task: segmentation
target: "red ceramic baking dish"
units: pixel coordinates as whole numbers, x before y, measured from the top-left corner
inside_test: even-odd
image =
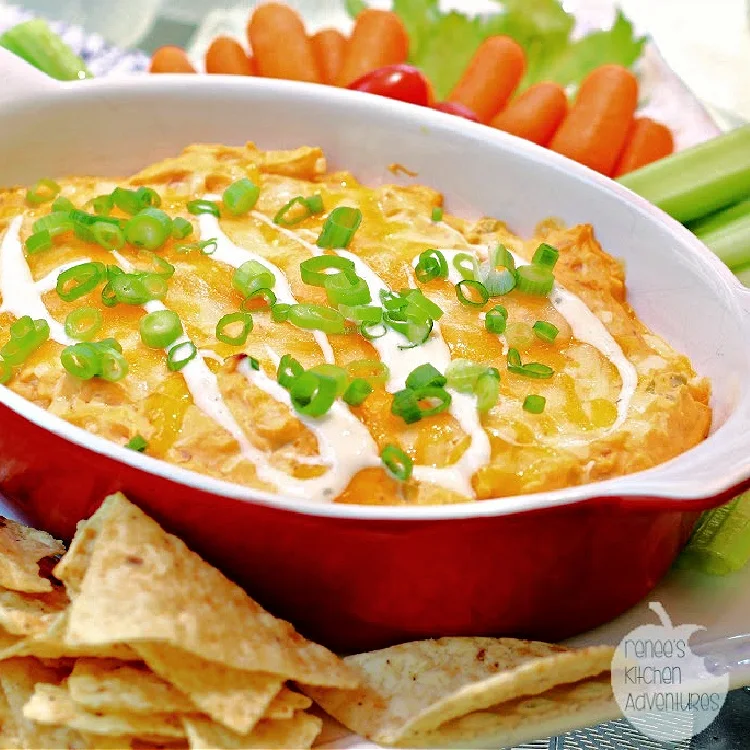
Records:
[[[320,504],[270,495],[202,476],[117,446],[66,423],[0,386],[0,489],[26,516],[59,537],[70,538],[77,521],[88,516],[107,493],[122,490],[236,580],[275,613],[293,621],[304,633],[340,650],[364,649],[430,635],[501,634],[552,640],[565,638],[611,619],[644,597],[669,567],[689,534],[697,514],[749,486],[750,450],[750,296],[708,250],[669,217],[610,180],[532,144],[444,114],[375,97],[320,86],[238,78],[161,76],[57,84],[3,55],[3,87],[0,93],[0,185],[26,184],[44,176],[128,174],[193,142],[256,143],[262,147],[323,146],[333,167],[346,167],[369,183],[394,181],[387,165],[399,162],[419,174],[419,181],[444,191],[451,212],[501,216],[514,230],[527,234],[542,217],[592,223],[604,248],[626,261],[631,302],[645,323],[690,357],[697,371],[712,380],[714,420],[711,436],[696,448],[653,470],[566,490],[451,506],[403,508]]]

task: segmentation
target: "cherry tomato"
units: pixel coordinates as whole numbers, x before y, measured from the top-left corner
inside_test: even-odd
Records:
[[[348,89],[370,93],[401,101],[424,106],[429,106],[430,96],[430,88],[427,80],[420,70],[412,66],[403,64],[396,64],[377,69],[363,76],[348,86]]]
[[[434,105],[434,109],[446,113],[461,117],[478,123],[479,119],[473,111],[467,107],[459,103],[447,102],[441,102]]]

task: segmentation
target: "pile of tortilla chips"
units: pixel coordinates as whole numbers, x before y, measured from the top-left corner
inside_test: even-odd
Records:
[[[312,700],[289,687],[286,683],[341,689],[355,689],[359,679],[353,669],[324,648],[305,640],[287,623],[271,616],[241,590],[121,495],[109,497],[93,517],[80,525],[69,550],[52,570],[57,582],[41,575],[38,560],[61,555],[65,548],[48,535],[5,520],[0,531],[0,740],[0,748],[263,748],[310,748],[320,731],[322,720],[306,712]]]
[[[415,642],[342,659],[297,635],[292,626],[271,616],[241,590],[121,495],[114,495],[78,530],[68,552],[49,535],[0,518],[0,748],[109,748],[304,748],[338,739],[349,730],[383,745],[406,747],[505,747],[619,716],[610,685],[611,647],[574,649],[514,639],[452,638]],[[330,715],[308,713],[313,700]]]

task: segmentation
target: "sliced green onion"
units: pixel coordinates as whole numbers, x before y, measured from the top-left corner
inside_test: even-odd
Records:
[[[121,228],[125,226],[123,220],[113,217],[99,216],[76,209],[69,210],[68,215],[73,224],[74,231],[77,237],[83,241],[88,242],[95,242],[91,228],[96,223],[101,222],[108,223]]]
[[[388,330],[386,326],[382,323],[378,323],[362,322],[359,327],[359,331],[362,336],[368,340],[373,340],[381,338],[387,334]]]
[[[516,287],[517,279],[514,272],[506,268],[501,268],[498,270],[492,270],[488,271],[484,278],[484,282],[488,295],[493,298],[503,296],[511,291]]]
[[[252,292],[243,302],[241,306],[242,310],[246,312],[257,311],[273,308],[277,300],[276,294],[271,289],[265,288],[260,288]]]
[[[507,324],[505,332],[506,341],[509,347],[520,350],[527,350],[532,347],[535,342],[535,335],[531,325],[522,321],[516,321]]]
[[[510,347],[507,356],[508,369],[515,368],[520,368],[522,365],[520,354],[516,348]]]
[[[192,341],[185,341],[174,346],[168,351],[167,362],[167,366],[170,371],[180,371],[191,361],[197,357],[197,349],[195,345]]]
[[[477,307],[482,307],[489,299],[489,292],[483,284],[477,281],[464,279],[455,286],[456,295],[459,301],[466,306]],[[467,297],[467,292],[473,295],[473,298]]]
[[[27,190],[26,197],[27,203],[36,206],[54,200],[60,192],[61,188],[58,183],[50,179],[45,178],[39,180],[31,187]]]
[[[496,307],[487,312],[485,318],[485,324],[486,330],[490,333],[498,335],[502,334],[505,332],[507,324],[507,312],[504,314]]]
[[[0,384],[4,385],[8,383],[12,378],[13,372],[11,365],[0,355]]]
[[[303,373],[293,380],[289,389],[290,397],[293,406],[299,413],[313,417],[320,417],[327,413],[334,402],[336,397],[336,382],[329,378],[309,371]]]
[[[528,412],[534,414],[540,414],[544,411],[546,404],[546,397],[539,395],[532,394],[525,397],[523,404],[523,409]]]
[[[271,318],[274,322],[281,323],[287,322],[289,319],[289,312],[292,306],[291,304],[285,303],[276,303],[271,308]]]
[[[180,254],[187,254],[193,251],[199,251],[205,255],[213,255],[218,248],[218,240],[212,237],[211,239],[203,240],[190,243],[182,244],[176,246],[175,251]]]
[[[517,286],[518,290],[524,293],[537,296],[546,296],[551,292],[554,285],[554,277],[551,271],[544,266],[538,265],[527,265],[518,268],[516,278]]]
[[[172,237],[179,240],[184,239],[193,233],[194,229],[192,223],[182,217],[177,217],[172,220]]]
[[[479,376],[475,384],[474,390],[477,400],[477,408],[480,413],[486,412],[495,406],[498,400],[499,394],[499,385],[500,379],[495,374],[496,371],[488,370]]]
[[[222,198],[223,205],[229,213],[235,216],[243,215],[255,207],[259,198],[260,192],[260,187],[247,178],[243,178],[228,186],[224,191]]]
[[[126,443],[125,447],[131,450],[142,453],[145,452],[148,447],[148,442],[139,434],[132,438]]]
[[[133,274],[123,273],[113,277],[108,285],[117,303],[136,305],[141,305],[153,300],[163,299],[167,291],[167,284],[165,279],[157,274]]]
[[[56,290],[59,297],[66,302],[72,302],[92,291],[98,284],[106,278],[107,268],[101,263],[90,262],[77,265],[62,272],[57,278]]]
[[[71,338],[86,342],[92,341],[103,325],[103,317],[101,313],[98,309],[91,307],[81,307],[70,312],[66,318],[64,329],[66,334]]]
[[[36,220],[33,225],[33,232],[40,232],[45,229],[52,238],[74,229],[74,225],[72,220],[68,211],[53,210],[52,212]]]
[[[249,334],[253,329],[253,318],[248,312],[236,312],[224,315],[218,322],[216,329],[216,339],[223,343],[234,346],[243,346],[246,342]],[[241,324],[241,328],[234,336],[229,333],[227,329],[231,327],[236,330],[238,324]]]
[[[423,364],[411,371],[407,377],[405,383],[406,387],[416,390],[427,386],[440,387],[446,386],[447,378],[442,374],[432,364]]]
[[[340,397],[346,390],[349,378],[345,369],[334,364],[326,363],[325,364],[317,365],[309,369],[308,371],[328,378],[334,381],[336,385],[336,395]]]
[[[106,222],[96,222],[91,227],[91,231],[94,240],[106,250],[112,251],[121,249],[125,243],[125,234],[121,228],[113,224]]]
[[[277,381],[284,388],[289,389],[294,380],[304,373],[304,369],[298,361],[290,355],[283,355],[280,360],[277,371]]]
[[[260,363],[255,357],[249,356],[248,359],[251,369],[258,371],[260,370]]]
[[[28,255],[32,255],[36,253],[45,251],[49,249],[53,246],[52,237],[49,231],[45,230],[41,230],[30,235],[25,242],[25,248]]]
[[[436,278],[447,278],[449,272],[447,262],[443,253],[438,250],[433,249],[421,253],[415,270],[415,275],[420,283],[427,283]]]
[[[440,207],[433,207],[431,215],[432,222],[441,222],[443,219],[443,209]]]
[[[96,215],[101,216],[109,216],[109,215],[114,207],[114,203],[112,195],[99,195],[91,200],[90,203],[91,208]]]
[[[220,218],[220,209],[217,203],[207,200],[200,199],[196,200],[192,200],[187,203],[187,209],[190,214],[195,215],[209,214],[217,218]]]
[[[156,349],[165,349],[173,344],[183,333],[183,327],[178,315],[170,310],[160,310],[148,314],[142,317],[139,325],[141,338],[145,346]]]
[[[361,405],[373,391],[373,387],[368,381],[362,378],[357,378],[350,383],[343,396],[344,402],[351,406],[356,407]]]
[[[399,293],[386,290],[381,290],[379,296],[383,307],[388,311],[400,310],[408,306],[408,301],[406,297]]]
[[[453,265],[464,280],[476,280],[479,275],[479,266],[476,258],[467,253],[457,253],[453,258]]]
[[[159,248],[172,236],[172,220],[165,212],[157,208],[144,208],[124,225],[125,239],[132,245],[149,250],[155,250]]]
[[[343,305],[339,305],[339,310],[345,318],[359,324],[363,323],[376,324],[381,322],[383,318],[383,311],[380,307],[368,305],[359,305],[353,306]]]
[[[89,380],[97,376],[100,371],[102,355],[100,350],[94,345],[87,343],[81,343],[64,348],[60,356],[61,363],[65,370],[79,380]]]
[[[434,323],[432,319],[419,319],[409,318],[406,323],[406,328],[404,334],[410,343],[407,345],[399,345],[399,349],[410,349],[425,343],[429,338],[433,328]]]
[[[452,389],[462,393],[473,393],[477,381],[480,375],[486,372],[487,368],[483,365],[478,364],[466,359],[456,359],[451,361],[446,370],[447,385]]]
[[[120,353],[123,351],[121,344],[114,338],[108,338],[102,340],[94,345],[100,349],[112,349]]]
[[[404,389],[394,393],[391,407],[391,413],[402,418],[406,424],[412,424],[418,422],[422,417],[418,401],[414,390],[410,389]]]
[[[537,337],[543,341],[550,344],[554,342],[559,333],[559,329],[554,324],[544,321],[536,321],[532,327],[533,330]]]
[[[135,190],[131,190],[120,187],[115,188],[111,196],[114,205],[125,213],[132,216],[137,214],[142,210],[148,208],[159,208],[161,205],[161,199],[158,193],[150,188],[143,186]]]
[[[494,271],[499,268],[504,268],[512,272],[515,272],[516,268],[515,260],[511,252],[502,244],[499,244],[490,250],[489,257],[489,268]]]
[[[99,376],[103,379],[109,382],[117,382],[123,379],[127,375],[129,368],[128,362],[121,352],[109,347],[103,347],[100,349],[101,355]]]
[[[345,319],[340,312],[324,306],[311,304],[297,304],[292,306],[289,312],[289,322],[303,329],[320,330],[329,334],[342,334],[346,332]]]
[[[136,193],[141,203],[141,208],[145,208],[149,207],[160,208],[162,201],[160,196],[154,189],[145,186],[137,187]]]
[[[141,251],[148,256],[153,265],[153,273],[165,279],[171,278],[175,272],[175,267],[162,257],[150,251]]]
[[[347,248],[360,225],[362,220],[362,212],[356,208],[342,206],[333,210],[327,218],[323,226],[322,231],[316,243],[320,247],[330,249],[343,249]]]
[[[371,383],[382,384],[386,383],[389,377],[389,369],[383,362],[373,359],[362,359],[350,362],[347,366],[347,370],[350,376],[354,379],[365,379]]]
[[[271,289],[275,286],[276,280],[275,276],[266,266],[256,260],[251,260],[244,263],[234,271],[232,279],[232,286],[245,297],[249,297],[255,291],[262,288]]]
[[[532,264],[544,267],[553,270],[559,258],[559,251],[554,247],[546,243],[541,243],[536,250],[532,258]]]
[[[357,276],[353,278],[345,273],[339,273],[327,277],[324,286],[326,290],[327,298],[331,305],[337,305],[341,304],[349,306],[362,305],[368,304],[372,300],[370,290],[365,280]]]
[[[380,455],[382,461],[389,474],[395,479],[399,481],[406,481],[411,477],[413,470],[413,462],[405,452],[400,448],[392,444],[387,444],[383,449]]]
[[[314,286],[325,287],[327,280],[337,274],[345,274],[352,280],[356,278],[355,267],[354,263],[350,260],[336,255],[323,255],[311,258],[304,261],[300,264],[300,272],[302,281],[306,284]]]
[[[111,308],[117,305],[118,301],[110,281],[103,288],[101,294],[101,298],[102,302],[106,307]]]
[[[440,320],[444,314],[442,309],[435,303],[426,297],[420,289],[409,289],[403,291],[403,297],[406,301],[407,313],[409,313],[409,307],[417,311],[423,316],[427,317],[433,320]]]
[[[58,195],[53,202],[51,208],[53,212],[68,212],[75,209],[74,204],[68,198],[64,196]]]
[[[11,338],[0,350],[0,355],[10,367],[20,365],[36,350],[49,339],[50,329],[48,322],[44,319],[34,320],[28,315],[17,319],[10,327]]]
[[[322,213],[323,209],[322,195],[315,195],[308,198],[302,196],[298,196],[292,199],[279,210],[274,217],[273,222],[284,227],[292,227],[302,222],[311,216]],[[302,208],[294,210],[298,206]]]
[[[522,366],[520,355],[517,349],[511,348],[508,352],[507,358],[508,362],[508,371],[526,377],[536,379],[549,379],[554,375],[554,371],[551,367],[538,363],[530,363]]]
[[[394,394],[391,411],[394,415],[399,416],[409,425],[425,417],[436,415],[448,409],[451,403],[451,395],[441,387],[428,386],[417,389],[407,388]],[[419,404],[426,400],[430,405],[424,407]]]

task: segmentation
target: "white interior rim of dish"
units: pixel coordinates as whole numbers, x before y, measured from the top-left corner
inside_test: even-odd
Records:
[[[630,507],[636,506],[639,498],[663,500],[662,505],[678,511],[680,504],[709,499],[731,491],[750,478],[750,449],[737,458],[734,470],[699,483],[671,473],[669,482],[661,474],[676,461],[693,452],[694,448],[650,469],[606,480],[556,490],[446,505],[410,506],[323,504],[285,497],[205,475],[132,451],[70,424],[0,385],[0,402],[29,422],[79,446],[139,470],[206,493],[307,515],[355,520],[424,521],[499,516],[576,504],[598,498],[628,498]],[[288,81],[256,79],[239,80],[234,75],[186,76],[178,74],[163,74],[151,77],[94,79],[86,82],[52,83],[48,79],[34,91],[33,80],[17,101],[4,101],[6,110],[74,94],[85,98],[92,95],[161,91],[185,96],[187,90],[198,99],[203,91],[215,94],[217,87],[242,95],[250,87],[280,96],[287,95],[303,104],[306,99],[322,97],[362,109],[373,107],[402,116],[415,117],[414,105],[335,88]],[[630,204],[639,213],[663,224],[730,289],[735,315],[744,319],[744,326],[750,334],[750,289],[745,289],[726,266],[688,230],[655,206],[611,179],[523,139],[427,108],[419,108],[420,127],[454,131],[505,145],[526,158],[565,171]],[[750,387],[727,421],[744,416],[744,425],[750,423]],[[40,77],[35,70],[28,79]],[[721,425],[719,433],[730,425]]]

